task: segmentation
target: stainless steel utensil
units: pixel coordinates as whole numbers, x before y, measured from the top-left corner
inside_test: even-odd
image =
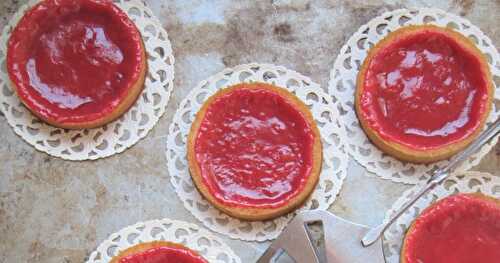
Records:
[[[497,119],[493,124],[462,152],[451,158],[447,166],[441,169],[436,170],[423,188],[419,192],[414,195],[412,199],[399,210],[386,222],[372,229],[363,237],[362,242],[363,246],[369,246],[382,235],[387,228],[394,222],[423,195],[434,188],[446,179],[456,167],[460,163],[468,158],[492,138],[496,136],[500,131],[500,119]]]
[[[351,222],[336,216],[330,212],[319,210],[311,210],[297,215],[291,222],[280,236],[274,241],[257,262],[262,263],[274,262],[281,254],[284,251],[298,263],[318,263],[323,262],[319,257],[318,252],[315,247],[311,242],[311,238],[306,228],[309,223],[321,222],[324,227],[324,237],[326,262],[331,263],[335,262],[346,263],[385,263],[382,247],[382,241],[379,239],[375,241],[375,245],[368,247],[363,247],[360,241],[363,236],[369,229],[369,227]]]
[[[314,222],[322,222],[324,227],[324,234],[326,263],[364,263],[368,262],[377,263],[385,262],[382,246],[381,236],[388,227],[392,224],[423,195],[444,181],[458,165],[491,139],[500,133],[500,119],[497,119],[493,124],[462,152],[452,158],[446,167],[436,170],[423,188],[386,222],[372,229],[365,226],[348,221],[325,211],[316,210],[303,212],[297,215],[278,238],[274,241],[257,262],[262,263],[274,262],[277,257],[284,251],[298,263],[318,263],[322,262],[307,230],[307,224]]]

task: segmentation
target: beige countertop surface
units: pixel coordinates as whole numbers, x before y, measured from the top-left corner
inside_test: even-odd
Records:
[[[383,12],[403,7],[436,7],[465,17],[484,31],[498,48],[500,41],[500,1],[448,0],[435,1],[417,0],[413,1],[377,0],[336,1],[332,0],[245,1],[215,0],[211,1],[181,0],[174,1],[148,0],[147,2],[168,32],[175,57],[175,86],[166,113],[146,138],[121,154],[95,161],[76,162],[59,159],[37,151],[13,133],[4,116],[0,112],[0,263],[23,262],[83,262],[99,243],[110,234],[139,221],[166,217],[201,224],[183,208],[170,183],[164,152],[168,127],[180,102],[197,83],[224,68],[251,62],[271,63],[287,67],[308,76],[325,88],[329,78],[329,72],[342,45],[360,26]],[[374,225],[381,221],[385,212],[408,186],[368,176],[363,168],[351,159],[347,178],[338,198],[330,210],[343,217],[363,224]],[[250,243],[221,237],[246,262],[253,262],[270,243]],[[500,176],[500,143],[473,170],[486,171]],[[0,26],[2,29],[12,14],[27,0],[0,0]]]

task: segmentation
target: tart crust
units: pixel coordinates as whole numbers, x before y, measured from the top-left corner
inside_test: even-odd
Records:
[[[249,221],[267,220],[272,219],[293,211],[304,203],[314,190],[319,178],[322,162],[322,148],[320,134],[312,115],[307,106],[293,94],[282,88],[264,83],[242,83],[222,89],[207,99],[197,114],[195,119],[192,125],[188,136],[187,149],[188,153],[187,155],[190,173],[195,185],[199,191],[210,203],[223,212],[233,217]],[[218,98],[227,94],[236,89],[242,89],[265,89],[279,95],[292,105],[298,111],[300,111],[309,125],[314,136],[312,152],[312,167],[306,182],[298,194],[289,199],[286,204],[274,208],[270,207],[249,207],[229,206],[221,202],[215,198],[203,181],[201,173],[201,169],[195,157],[195,148],[196,138],[208,107]]]
[[[8,74],[15,91],[23,104],[32,113],[40,119],[53,126],[66,129],[77,129],[94,128],[102,126],[117,119],[127,111],[135,102],[143,90],[147,68],[147,63],[145,47],[142,38],[139,40],[141,57],[139,72],[135,80],[129,83],[125,89],[125,95],[121,98],[119,103],[108,113],[96,119],[74,122],[64,121],[66,122],[60,122],[55,119],[45,116],[42,114],[27,101],[30,98],[25,98],[20,93],[20,88],[17,84],[18,78],[13,77],[14,75],[11,64],[12,60],[11,50],[15,43],[11,43],[12,35],[11,36],[8,43],[7,62],[9,74]],[[141,37],[140,33],[133,22],[128,17],[126,23],[133,25],[133,30],[136,30],[131,34],[137,34]],[[112,3],[109,4],[114,6],[110,11],[122,17],[122,11]],[[28,10],[18,24],[22,23],[24,19],[24,16],[39,5],[44,3],[43,1]],[[12,34],[15,34],[17,27],[16,27]],[[51,0],[43,0],[47,2]],[[92,2],[96,0],[88,0]]]
[[[362,128],[373,143],[384,152],[400,160],[415,163],[430,163],[449,158],[464,149],[478,137],[484,127],[493,103],[493,84],[486,57],[475,45],[472,41],[461,34],[451,29],[430,25],[420,25],[416,26],[407,26],[392,32],[370,49],[368,54],[361,67],[357,77],[357,86],[355,94],[355,109]],[[450,144],[429,149],[422,150],[409,147],[400,143],[382,138],[377,131],[370,127],[368,121],[363,118],[361,112],[360,100],[364,89],[365,75],[371,61],[378,52],[389,44],[404,38],[412,34],[417,33],[424,30],[444,33],[456,42],[461,47],[467,50],[479,59],[481,65],[480,70],[487,81],[487,91],[488,99],[485,112],[480,117],[480,125],[470,135],[463,139]]]
[[[404,256],[408,253],[407,252],[406,248],[407,240],[412,234],[414,230],[415,226],[415,219],[414,221],[410,226],[407,231],[404,238],[401,251],[400,259],[400,263],[407,263],[407,262]],[[490,203],[495,204],[500,210],[500,199],[495,198],[481,193],[472,193],[470,194],[466,194],[480,199],[487,203]],[[421,212],[424,213],[429,210],[432,210],[438,203],[436,202],[431,205]]]
[[[130,247],[125,250],[122,251],[116,256],[111,259],[110,263],[119,263],[121,259],[135,254],[141,253],[154,248],[165,247],[181,249],[189,251],[193,254],[201,257],[198,253],[180,244],[172,242],[166,241],[151,241],[153,242],[140,243],[134,246]]]

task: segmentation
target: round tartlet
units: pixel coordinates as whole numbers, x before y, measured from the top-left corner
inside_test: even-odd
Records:
[[[152,241],[154,242],[141,243],[131,247],[121,252],[116,256],[111,259],[110,263],[150,263],[167,262],[190,263],[208,263],[205,259],[196,252],[180,244],[166,241]]]
[[[191,176],[197,188],[206,199],[218,209],[236,218],[253,221],[271,219],[290,212],[305,202],[314,189],[318,181],[322,162],[322,149],[319,131],[307,106],[294,95],[283,88],[268,84],[258,83],[243,83],[222,89],[208,99],[199,110],[193,123],[188,138],[188,159]]]
[[[54,126],[69,129],[94,128],[112,121],[121,116],[136,100],[143,89],[146,71],[146,56],[141,36],[135,25],[124,12],[108,0],[44,0],[29,9],[17,24],[10,36],[7,49],[7,68],[9,77],[20,100],[31,112],[42,120]]]
[[[493,103],[493,84],[486,58],[472,41],[454,30],[430,25],[404,27],[391,33],[371,48],[358,74],[355,102],[356,113],[363,129],[371,141],[383,151],[401,160],[417,163],[428,163],[446,159],[462,150],[478,136],[484,126]]]
[[[453,263],[469,263],[473,262],[490,263],[498,262],[500,258],[500,200],[481,194],[457,194],[438,201],[427,208],[417,217],[408,230],[405,236],[400,259],[400,263],[438,263],[442,262]]]

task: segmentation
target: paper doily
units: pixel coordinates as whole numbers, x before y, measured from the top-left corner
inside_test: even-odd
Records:
[[[152,11],[139,0],[115,0],[115,4],[125,11],[137,26],[143,38],[147,53],[148,73],[146,77],[144,90],[135,103],[122,117],[100,128],[77,130],[67,130],[51,126],[42,122],[25,108],[21,103],[12,87],[8,78],[5,60],[6,46],[10,33],[25,12],[25,11],[40,1],[32,0],[27,4],[22,6],[5,27],[1,36],[0,51],[0,109],[6,117],[9,124],[19,136],[39,150],[55,156],[70,160],[81,160],[96,159],[122,152],[147,135],[165,111],[173,87],[174,69],[174,59],[171,46],[166,32],[157,18],[153,15]]]
[[[209,263],[241,263],[240,259],[231,249],[231,248],[209,232],[193,224],[181,221],[165,219],[142,222],[126,227],[115,233],[110,235],[108,239],[101,243],[94,252],[93,251],[86,263],[107,263],[121,251],[140,243],[155,241],[168,241],[181,244],[197,252],[205,258]]]
[[[465,19],[438,9],[425,9],[411,10],[401,9],[385,13],[373,19],[358,29],[342,48],[331,72],[328,90],[330,95],[334,97],[335,106],[340,110],[343,126],[346,136],[340,139],[346,144],[347,152],[369,171],[383,178],[398,182],[414,184],[427,180],[431,171],[437,167],[443,167],[447,164],[447,160],[427,165],[421,165],[402,162],[385,154],[369,141],[363,130],[360,126],[354,108],[354,104],[357,74],[370,48],[389,33],[405,25],[430,23],[435,25],[452,27],[472,39],[488,59],[489,65],[493,76],[500,77],[500,57],[491,40],[486,36],[475,26]],[[467,170],[479,163],[480,159],[497,143],[498,136],[460,166],[457,171]],[[488,120],[488,125],[500,115],[500,90],[495,87],[500,83],[494,83],[495,91],[495,97],[494,106]]]
[[[276,238],[292,217],[293,213],[266,222],[249,222],[236,219],[221,212],[207,202],[195,188],[190,176],[186,156],[186,140],[194,117],[205,100],[219,89],[238,83],[256,81],[269,83],[286,88],[302,100],[310,109],[321,133],[323,146],[323,165],[318,185],[312,196],[301,209],[327,209],[334,201],[341,187],[346,174],[348,159],[339,140],[340,126],[337,119],[338,113],[336,109],[332,104],[330,96],[323,92],[319,85],[298,73],[279,66],[264,64],[247,64],[223,71],[198,84],[181,103],[170,126],[166,149],[167,161],[171,182],[187,210],[189,211],[207,227],[212,230],[236,239],[251,241],[263,241]]]
[[[469,193],[480,192],[489,196],[500,197],[500,177],[486,173],[469,171],[453,175],[434,189],[429,192],[416,202],[413,207],[407,211],[384,232],[384,252],[387,263],[399,263],[400,253],[402,244],[406,231],[417,216],[432,203],[447,196],[458,193]],[[387,222],[390,215],[394,214],[396,210],[401,207],[410,200],[410,196],[422,188],[418,185],[404,192],[402,196],[395,202],[390,210],[386,214],[384,222]]]

